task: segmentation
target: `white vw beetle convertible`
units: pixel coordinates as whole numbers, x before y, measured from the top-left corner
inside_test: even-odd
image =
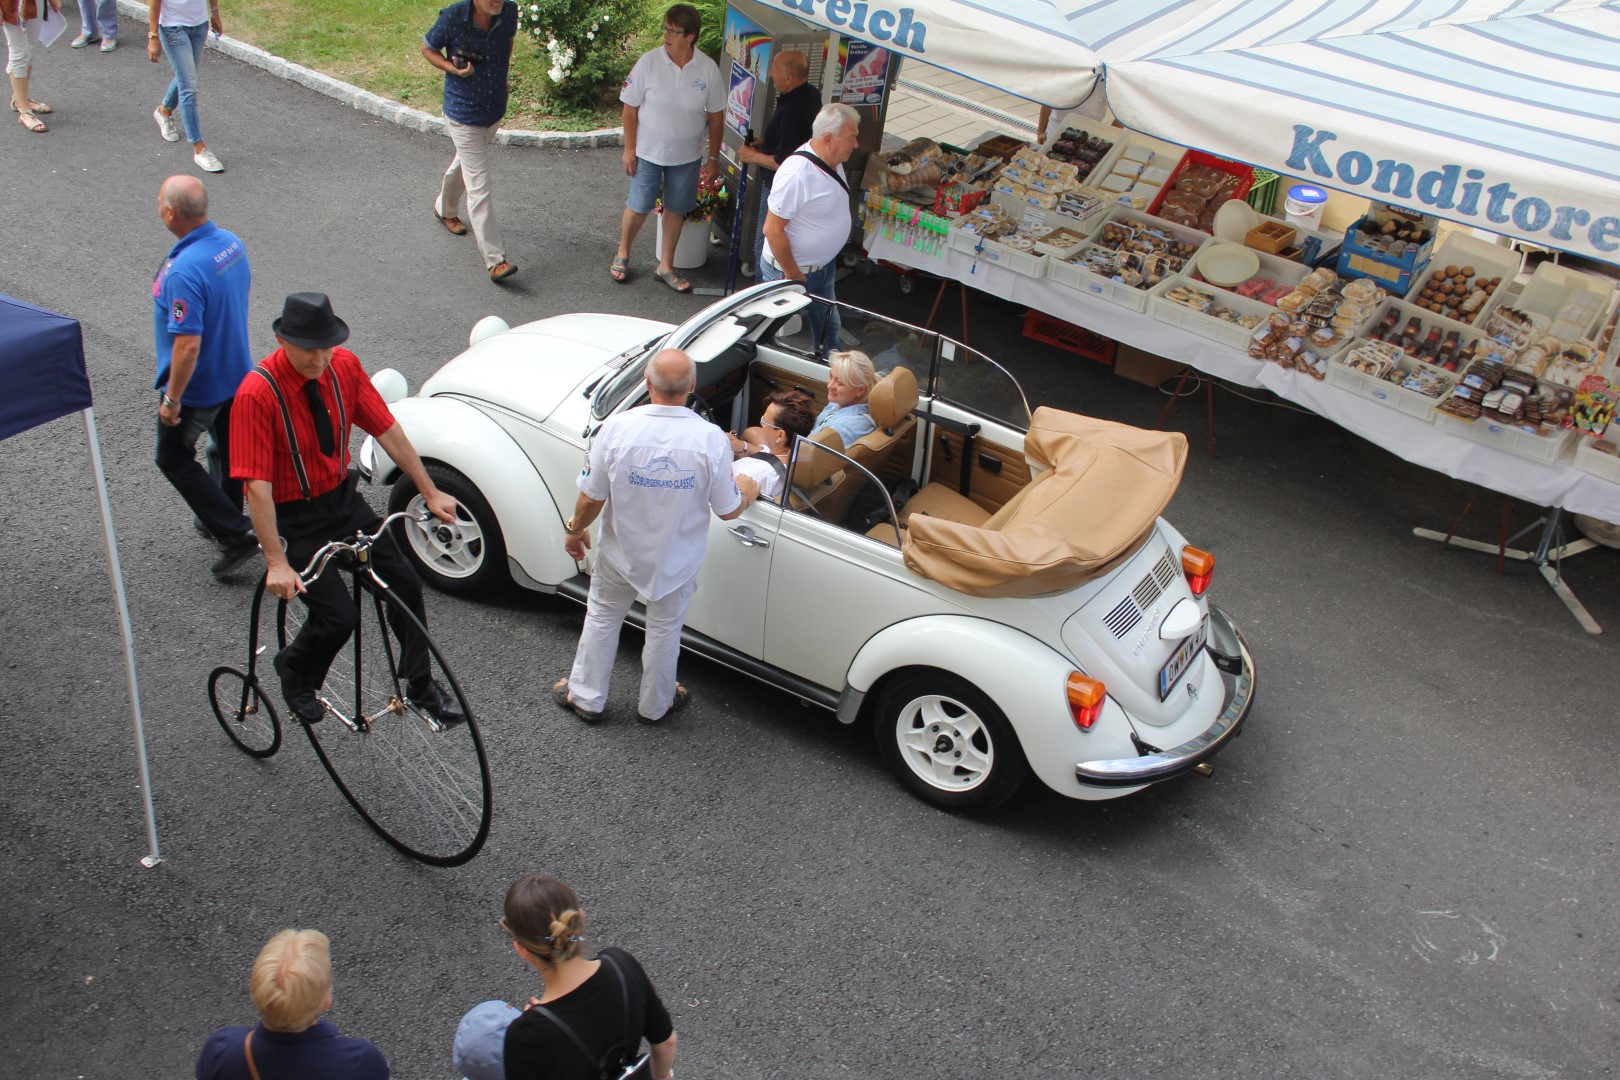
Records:
[[[1113,798],[1207,766],[1240,730],[1255,697],[1253,659],[1232,621],[1206,598],[1214,562],[1159,516],[1180,481],[1186,439],[1043,408],[1031,415],[1020,387],[1001,367],[959,342],[838,304],[846,344],[869,351],[883,377],[868,398],[878,430],[847,447],[829,430],[795,443],[782,504],[761,499],[732,521],[712,519],[708,551],[682,639],[686,649],[832,711],[841,722],[872,721],[885,758],[908,789],[931,803],[957,811],[992,806],[1011,795],[1031,771],[1055,791],[1081,800]],[[438,485],[462,504],[458,523],[402,524],[401,544],[426,579],[447,592],[475,593],[517,585],[585,601],[590,569],[564,554],[563,533],[588,443],[605,418],[646,401],[643,365],[660,347],[682,348],[698,362],[698,387],[690,406],[729,431],[757,422],[769,391],[797,386],[824,402],[828,369],[810,350],[804,308],[820,301],[786,281],[760,284],[717,302],[678,326],[608,314],[569,314],[511,328],[493,315],[474,326],[468,349],[437,372],[414,398],[396,371],[375,378]],[[390,509],[416,509],[417,491],[371,439],[359,455],[366,478],[392,487]]]

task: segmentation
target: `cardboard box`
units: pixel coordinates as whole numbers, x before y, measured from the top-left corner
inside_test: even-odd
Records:
[[[1186,364],[1164,358],[1123,343],[1118,343],[1113,367],[1116,374],[1151,387],[1158,387],[1188,368]]]

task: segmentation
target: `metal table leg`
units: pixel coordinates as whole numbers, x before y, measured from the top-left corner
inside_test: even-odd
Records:
[[[1555,507],[1498,546],[1423,528],[1414,528],[1413,533],[1420,538],[1534,564],[1545,581],[1583,628],[1590,634],[1602,634],[1602,629],[1562,578],[1562,562],[1564,558],[1592,550],[1600,545],[1590,540],[1582,538],[1566,542],[1563,537],[1563,508]],[[1513,542],[1533,532],[1539,525],[1541,534],[1533,551],[1510,547]]]

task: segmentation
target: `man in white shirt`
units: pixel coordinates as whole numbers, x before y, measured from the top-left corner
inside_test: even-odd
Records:
[[[786,279],[804,281],[809,294],[833,301],[838,256],[849,239],[852,225],[850,191],[842,166],[856,148],[859,136],[859,116],[852,107],[838,102],[824,106],[814,120],[811,140],[787,158],[778,170],[772,185],[764,228],[766,245],[759,274],[762,281]],[[811,303],[808,314],[817,355],[824,358],[837,342],[838,320],[834,305]]]
[[[759,426],[746,428],[741,437],[730,435],[732,451],[737,457],[732,469],[738,478],[748,477],[756,483],[760,498],[779,500],[785,488],[786,468],[795,440],[808,437],[816,419],[816,401],[806,392],[796,388],[769,393]]]
[[[651,725],[685,704],[689,692],[675,680],[681,630],[706,551],[709,511],[726,521],[738,516],[759,493],[751,479],[733,480],[728,435],[684,406],[696,383],[696,366],[686,353],[673,349],[660,351],[646,364],[650,403],[608,419],[596,433],[579,480],[580,492],[573,515],[565,523],[565,551],[581,561],[590,542],[587,531],[599,515],[603,524],[589,592],[585,623],[570,675],[553,683],[554,700],[589,724],[601,720],[622,622],[638,595],[646,602],[646,630],[638,718]]]

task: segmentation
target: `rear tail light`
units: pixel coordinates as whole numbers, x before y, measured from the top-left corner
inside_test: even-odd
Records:
[[[1102,682],[1075,672],[1068,677],[1066,690],[1068,704],[1075,724],[1081,731],[1089,731],[1101,714],[1106,700],[1106,686]]]
[[[1194,596],[1201,596],[1208,589],[1215,565],[1215,559],[1212,554],[1189,546],[1183,548],[1181,557],[1182,567],[1190,589]]]

